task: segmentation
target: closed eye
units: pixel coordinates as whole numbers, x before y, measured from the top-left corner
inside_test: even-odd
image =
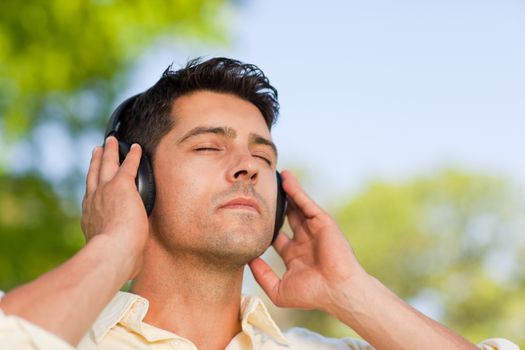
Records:
[[[198,147],[200,148],[196,148],[195,151],[218,151],[221,149],[210,147]]]
[[[266,162],[269,166],[272,166],[272,164],[271,160],[263,156],[259,155],[254,155],[254,157],[261,159]]]

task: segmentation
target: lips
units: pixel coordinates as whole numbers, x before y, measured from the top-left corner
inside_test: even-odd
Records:
[[[228,201],[224,204],[219,207],[222,209],[235,209],[251,211],[255,212],[260,214],[260,208],[258,203],[255,199],[247,197],[237,197]]]

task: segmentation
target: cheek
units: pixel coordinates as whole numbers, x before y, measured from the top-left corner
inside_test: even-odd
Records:
[[[206,200],[206,194],[208,191],[209,182],[202,178],[201,172],[188,172],[186,167],[179,166],[173,167],[163,176],[159,176],[157,187],[157,194],[159,201],[164,209],[170,212],[172,215],[178,212],[184,212],[196,207],[200,207],[203,203],[198,203]]]
[[[274,173],[265,174],[265,180],[261,181],[260,186],[258,190],[259,194],[263,197],[270,213],[275,213],[277,200],[277,182]]]

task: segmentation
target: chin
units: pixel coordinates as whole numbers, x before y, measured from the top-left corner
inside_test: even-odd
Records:
[[[244,227],[237,226],[230,228],[223,228],[217,231],[205,238],[208,256],[213,257],[217,263],[226,264],[230,263],[239,266],[247,264],[250,261],[264,253],[271,243],[272,236],[268,232],[268,228]]]
[[[273,223],[259,215],[239,213],[234,214],[222,212],[221,215],[210,214],[206,215],[166,216],[171,218],[169,222],[164,222],[157,226],[161,243],[165,245],[168,251],[181,252],[192,255],[207,263],[212,267],[231,270],[238,269],[257,257],[263,254],[270,245],[273,234]],[[190,221],[184,219],[190,217],[199,219]]]

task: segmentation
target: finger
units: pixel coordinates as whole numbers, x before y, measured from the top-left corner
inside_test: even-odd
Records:
[[[256,258],[249,263],[249,266],[255,279],[274,304],[278,304],[276,303],[280,281],[279,277],[275,273],[271,268],[264,260],[260,258]]]
[[[118,170],[119,166],[118,141],[114,136],[111,136],[106,139],[102,157],[102,161],[99,178],[99,184],[103,184],[109,181],[114,177]]]
[[[291,239],[283,232],[279,232],[273,243],[273,246],[277,253],[282,257],[286,246],[290,243]]]
[[[323,211],[306,193],[302,188],[296,178],[288,171],[284,171],[281,173],[283,181],[283,187],[288,195],[297,206],[306,218],[310,219],[322,213]]]
[[[91,159],[86,178],[86,195],[94,192],[97,188],[100,168],[102,152],[102,147],[98,146],[94,148]]]
[[[118,171],[119,176],[125,176],[131,179],[135,179],[137,175],[137,171],[140,163],[142,152],[140,145],[136,144],[132,144],[131,148]]]

